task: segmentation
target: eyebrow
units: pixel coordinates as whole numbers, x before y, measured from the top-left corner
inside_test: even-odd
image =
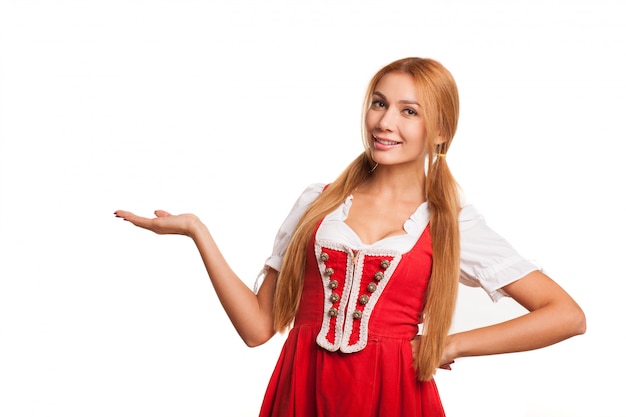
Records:
[[[419,107],[421,107],[420,103],[416,101],[410,100],[399,100],[400,103],[405,104],[411,104],[416,105]],[[380,97],[384,100],[388,101],[385,95],[382,93],[378,91],[374,91],[372,95],[376,95]]]

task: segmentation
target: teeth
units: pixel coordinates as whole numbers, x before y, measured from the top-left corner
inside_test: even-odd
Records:
[[[378,142],[384,145],[394,145],[400,143],[398,142],[392,141],[379,139],[378,137],[374,136],[374,139]]]

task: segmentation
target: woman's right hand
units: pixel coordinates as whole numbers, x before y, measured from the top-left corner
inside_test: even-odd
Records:
[[[155,210],[155,218],[150,218],[139,216],[127,211],[117,210],[115,216],[131,223],[136,226],[149,230],[157,234],[175,234],[188,236],[192,237],[193,233],[201,223],[198,217],[192,214],[186,214],[174,215],[162,210]]]

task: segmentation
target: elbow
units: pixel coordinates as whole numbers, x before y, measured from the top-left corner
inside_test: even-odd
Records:
[[[246,346],[250,348],[254,348],[262,345],[270,339],[265,340],[261,339],[257,339],[247,338],[243,340]]]
[[[243,341],[247,347],[252,348],[260,346],[264,344],[272,338],[275,333],[274,331],[266,331],[264,332],[259,332],[255,334],[245,336],[241,335]]]
[[[581,308],[577,304],[570,309],[567,315],[568,318],[567,323],[567,327],[569,330],[570,336],[575,336],[584,334],[586,331],[586,318],[585,314]]]
[[[582,309],[578,308],[577,318],[577,322],[576,331],[575,335],[581,335],[585,333],[586,331],[586,317]]]

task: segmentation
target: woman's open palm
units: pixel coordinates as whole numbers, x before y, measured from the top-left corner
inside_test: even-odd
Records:
[[[190,214],[173,215],[163,210],[156,210],[154,218],[143,217],[127,211],[119,210],[114,213],[116,217],[121,218],[137,226],[151,231],[157,234],[174,234],[190,236],[194,225],[198,220],[197,216]]]

